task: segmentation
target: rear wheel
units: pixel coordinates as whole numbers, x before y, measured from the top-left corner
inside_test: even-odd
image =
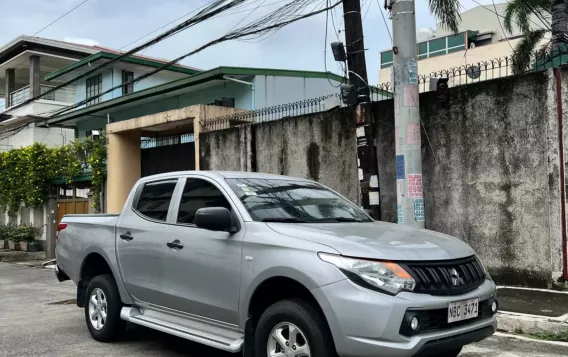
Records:
[[[86,323],[90,333],[93,338],[98,341],[105,342],[115,340],[121,337],[125,327],[126,322],[120,319],[120,312],[122,308],[122,304],[119,293],[114,280],[111,275],[106,274],[97,276],[90,281],[86,293],[86,301],[84,306]]]
[[[272,305],[263,313],[257,325],[255,336],[255,357],[331,357],[336,356],[334,345],[327,323],[319,310],[303,300],[295,299],[293,300],[283,300]]]

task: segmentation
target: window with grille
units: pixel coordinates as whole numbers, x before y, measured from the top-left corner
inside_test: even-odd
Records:
[[[86,97],[88,101],[85,106],[95,105],[94,104],[100,103],[100,97],[94,98],[92,98],[98,95],[102,93],[102,75],[100,74],[95,76],[91,77],[86,80]],[[94,99],[89,100],[90,98]]]
[[[134,78],[134,73],[130,71],[127,71],[123,70],[122,73],[122,83],[123,85],[122,90],[122,94],[125,95],[133,92],[133,83],[128,83],[131,82]]]

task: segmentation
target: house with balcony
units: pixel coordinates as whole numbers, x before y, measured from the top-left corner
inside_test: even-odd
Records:
[[[47,74],[74,63],[98,51],[95,47],[35,37],[20,36],[0,48],[0,151],[3,151],[30,145],[37,141],[42,142],[49,146],[56,146],[61,145],[73,139],[73,131],[65,128],[42,128],[35,126],[35,122],[46,114],[68,106],[75,102],[76,93],[74,85],[70,85],[48,94],[36,101],[21,105],[35,96],[45,93],[54,86],[42,78]]]

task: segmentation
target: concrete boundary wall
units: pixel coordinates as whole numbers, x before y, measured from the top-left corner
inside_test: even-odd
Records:
[[[444,98],[434,91],[420,94],[422,129],[423,178],[426,228],[449,234],[467,241],[483,259],[495,279],[501,283],[546,287],[560,277],[562,269],[562,240],[558,126],[555,77],[551,70],[522,76],[509,77],[450,89]],[[382,216],[388,221],[396,222],[397,189],[396,180],[393,103],[389,101],[375,103],[374,110],[378,119],[377,134]],[[562,87],[565,93],[568,75]]]
[[[314,179],[330,187],[355,202],[359,202],[355,126],[350,117],[350,113],[340,109],[330,111],[251,125],[244,125],[212,132],[201,132],[200,137],[200,161],[202,170],[253,171]]]

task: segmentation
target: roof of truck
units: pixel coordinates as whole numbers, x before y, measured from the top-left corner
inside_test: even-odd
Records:
[[[265,173],[249,172],[227,171],[222,171],[205,170],[201,171],[184,171],[172,172],[161,174],[144,177],[144,181],[145,180],[160,178],[166,178],[177,177],[191,174],[204,176],[219,179],[235,179],[239,178],[268,179],[295,180],[293,181],[311,181],[311,180],[303,178],[270,174]]]

